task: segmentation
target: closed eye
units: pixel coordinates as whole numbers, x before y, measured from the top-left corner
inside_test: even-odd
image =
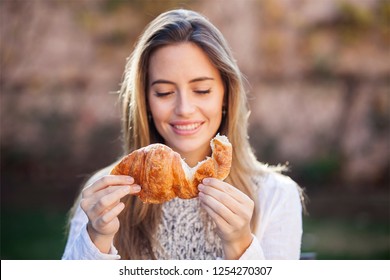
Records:
[[[169,95],[175,93],[173,91],[170,91],[166,92],[155,92],[155,96],[160,97],[168,96]]]
[[[208,90],[196,90],[193,92],[200,94],[209,94],[211,91],[211,89],[206,89]]]

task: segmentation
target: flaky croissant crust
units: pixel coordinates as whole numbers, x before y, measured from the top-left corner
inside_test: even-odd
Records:
[[[152,144],[134,151],[125,157],[115,166],[111,172],[114,175],[128,175],[134,178],[136,184],[141,185],[141,191],[137,194],[141,200],[146,203],[163,203],[177,197],[184,199],[190,199],[198,196],[198,186],[205,177],[212,177],[223,180],[229,175],[232,161],[232,146],[226,136],[217,135],[211,141],[212,156],[207,158],[191,169],[179,154],[167,146],[162,144]]]

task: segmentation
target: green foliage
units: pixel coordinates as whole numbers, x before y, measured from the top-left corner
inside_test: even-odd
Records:
[[[363,28],[369,27],[373,22],[373,16],[371,12],[367,9],[365,9],[357,5],[352,4],[352,3],[342,1],[339,7],[340,19],[344,24],[352,27]]]
[[[66,214],[41,210],[29,211],[12,211],[8,209],[1,212],[1,226],[2,230],[1,239],[1,259],[30,260],[36,259],[45,260],[60,259],[62,255],[66,241],[65,236]]]
[[[335,57],[331,55],[315,54],[313,58],[311,63],[312,65],[312,75],[314,79],[314,77],[321,78],[321,80],[334,79],[336,75],[335,76],[334,70],[335,66]]]
[[[374,21],[374,14],[372,10],[366,9],[354,4],[347,2],[342,1],[338,8],[338,19],[336,25],[341,35],[341,39],[345,42],[349,43],[361,39],[363,35],[373,27]]]
[[[294,171],[298,174],[297,176],[301,178],[306,183],[310,183],[313,185],[321,185],[332,182],[336,177],[340,171],[342,164],[340,156],[336,154],[330,154],[317,158],[310,161],[302,164],[302,165],[294,167]]]
[[[360,216],[354,219],[316,218],[310,217],[304,218],[304,232],[302,248],[302,252],[314,252],[317,259],[390,259],[389,228],[389,224],[382,221],[367,220]],[[2,231],[1,240],[1,259],[30,260],[40,259],[45,260],[60,259],[64,250],[66,239],[65,231],[66,221],[66,213],[52,212],[37,209],[32,211],[2,211],[1,222]]]
[[[390,259],[390,255],[389,224],[385,221],[370,220],[361,215],[351,219],[343,218],[308,218],[304,219],[304,231],[302,247],[303,252],[316,252],[316,259],[331,259],[335,260],[350,259],[361,259],[365,260],[376,259]]]
[[[390,18],[390,1],[386,0],[381,0],[378,6],[378,22],[382,23],[381,24],[381,25],[385,25],[388,29],[389,28]]]
[[[122,6],[124,5],[128,5],[130,3],[134,1],[116,0],[105,0],[101,5],[101,9],[106,12],[114,12]]]

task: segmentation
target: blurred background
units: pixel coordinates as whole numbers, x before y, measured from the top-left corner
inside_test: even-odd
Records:
[[[390,259],[390,180],[390,145],[390,1],[382,0],[227,0],[203,1],[199,0],[163,1],[139,0],[0,0],[0,17],[1,97],[0,101],[1,147],[1,259],[61,259],[66,240],[65,230],[68,212],[84,181],[95,171],[113,162],[121,153],[119,110],[116,92],[119,88],[126,60],[144,26],[160,13],[172,8],[189,8],[203,13],[220,29],[227,39],[240,66],[248,81],[247,87],[252,113],[250,117],[250,138],[259,160],[270,164],[289,163],[290,170],[287,174],[304,187],[310,199],[307,206],[309,214],[304,217],[303,252],[315,252],[317,259]]]

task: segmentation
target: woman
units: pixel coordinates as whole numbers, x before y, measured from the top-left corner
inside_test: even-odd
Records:
[[[109,176],[112,165],[95,174],[87,183],[80,198],[76,201],[71,219],[69,237],[63,259],[293,259],[299,259],[302,229],[300,188],[290,179],[278,173],[257,161],[248,142],[247,127],[248,109],[241,74],[221,33],[207,20],[197,13],[186,10],[173,10],[162,14],[150,23],[139,40],[127,65],[120,92],[123,114],[124,149],[126,154],[134,150],[156,142],[164,143],[180,154],[191,167],[211,154],[209,142],[218,133],[228,136],[233,148],[233,158],[230,176],[224,181],[208,177],[199,186],[199,197],[191,200],[174,199],[163,204],[144,204],[134,195],[141,189],[130,176]]]

